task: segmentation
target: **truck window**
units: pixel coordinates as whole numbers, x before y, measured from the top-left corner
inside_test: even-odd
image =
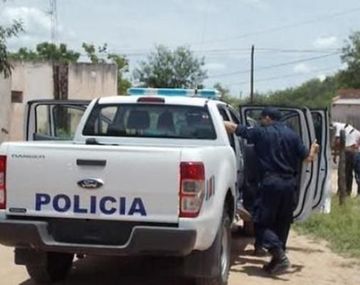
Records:
[[[84,127],[83,135],[90,136],[105,136],[128,137],[141,137],[187,139],[216,139],[216,133],[210,116],[206,107],[186,106],[159,104],[119,104],[115,105],[99,104],[92,111]]]
[[[231,121],[229,116],[228,115],[226,111],[222,106],[218,106],[218,108],[219,112],[222,117],[224,121]],[[228,134],[228,136],[231,147],[235,150],[235,142],[234,135],[232,134]]]
[[[281,118],[281,122],[285,123],[288,127],[292,128],[295,132],[301,136],[301,128],[299,115],[295,111],[289,110],[280,110],[281,112],[282,117]],[[246,110],[245,114],[248,127],[249,126],[255,126],[259,125],[259,121],[261,112],[262,112],[262,108],[258,108],[260,109],[256,109]]]
[[[58,105],[44,104],[36,106],[36,120],[35,133],[38,135],[46,136],[55,138],[59,140],[71,140],[75,133],[76,129],[83,114],[85,109],[83,106],[63,105]]]

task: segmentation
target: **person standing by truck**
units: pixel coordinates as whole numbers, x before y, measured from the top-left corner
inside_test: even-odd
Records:
[[[339,122],[333,122],[332,125],[335,129],[335,140],[334,147],[335,151],[334,160],[336,163],[336,152],[338,150],[340,143],[340,131],[343,130],[345,131],[345,171],[346,191],[347,195],[351,196],[354,175],[353,174],[355,171],[355,179],[357,183],[357,194],[360,195],[360,155],[359,151],[360,143],[360,131],[353,127],[352,125]]]
[[[319,146],[314,142],[311,146],[310,151],[306,148],[300,138],[295,132],[280,121],[281,117],[281,112],[275,108],[267,107],[262,110],[260,118],[261,126],[249,127],[242,125],[238,125],[231,122],[224,122],[227,133],[233,133],[251,141],[255,144],[255,149],[259,162],[262,174],[260,195],[257,209],[254,214],[253,220],[257,228],[257,239],[260,239],[261,244],[269,251],[272,256],[271,261],[262,268],[270,274],[278,274],[283,272],[290,267],[290,263],[284,251],[290,227],[293,220],[294,200],[297,183],[296,175],[297,176],[300,164],[303,160],[310,162],[314,160]]]

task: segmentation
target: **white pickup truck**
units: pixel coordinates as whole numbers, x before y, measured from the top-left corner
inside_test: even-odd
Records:
[[[230,229],[235,216],[236,204],[240,192],[244,200],[251,196],[251,185],[256,184],[254,159],[248,159],[251,155],[251,143],[226,133],[223,120],[253,124],[262,106],[243,106],[239,112],[223,102],[214,99],[179,96],[191,91],[173,90],[132,89],[137,96],[105,97],[91,101],[32,101],[28,103],[25,134],[27,142],[4,142],[0,148],[0,244],[15,247],[15,263],[26,265],[29,274],[36,283],[43,283],[57,281],[65,278],[71,267],[74,255],[131,255],[178,256],[181,261],[181,271],[184,275],[195,278],[197,284],[227,284],[230,265],[231,235]],[[315,131],[322,148],[318,161],[299,170],[299,178],[302,182],[298,192],[298,205],[294,212],[296,219],[303,219],[322,206],[325,199],[329,181],[328,124],[326,112],[321,110],[311,112],[307,109],[281,108],[283,119],[301,135],[307,145],[315,138]],[[213,96],[211,92],[204,90],[197,93],[206,97]]]

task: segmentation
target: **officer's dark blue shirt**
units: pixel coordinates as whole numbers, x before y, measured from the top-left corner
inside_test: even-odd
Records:
[[[295,175],[298,170],[299,163],[307,157],[308,151],[301,139],[293,130],[282,123],[277,121],[275,121],[268,126],[248,127],[238,124],[235,134],[249,140],[254,144],[256,153],[261,167],[262,174],[268,173],[283,174]]]

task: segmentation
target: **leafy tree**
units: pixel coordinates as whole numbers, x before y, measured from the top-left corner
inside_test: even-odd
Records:
[[[62,63],[73,63],[77,62],[80,56],[80,53],[68,49],[66,44],[61,43],[58,47],[56,44],[44,42],[37,45],[35,51],[25,48],[20,48],[17,52],[10,54],[10,58],[15,60],[32,61],[44,60],[48,61],[52,61]]]
[[[92,63],[103,63],[110,62],[116,64],[118,69],[118,84],[117,88],[118,90],[118,94],[126,94],[127,89],[131,87],[131,82],[124,78],[124,73],[129,71],[129,65],[128,61],[126,57],[118,54],[112,53],[108,53],[107,46],[106,42],[103,46],[98,46],[97,50],[93,44],[83,43],[82,46]]]
[[[240,98],[235,97],[230,94],[230,90],[227,88],[222,86],[221,83],[217,83],[214,85],[214,89],[216,89],[220,94],[220,99],[225,102],[231,105],[235,108],[237,109],[240,104]]]
[[[9,55],[6,44],[8,39],[12,37],[16,37],[19,33],[24,31],[23,27],[21,22],[17,21],[14,21],[10,27],[6,27],[0,26],[0,74],[2,74],[6,77],[8,77],[11,73],[11,69],[12,67],[9,61]]]
[[[102,63],[106,63],[106,61],[103,57],[99,57],[97,53],[97,52],[100,54],[105,54],[107,49],[107,45],[106,43],[102,46],[98,47],[98,51],[96,51],[96,49],[94,45],[93,44],[89,44],[84,42],[82,45],[82,46],[91,62],[95,64]]]
[[[313,108],[322,108],[329,107],[331,103],[332,98],[336,95],[336,91],[339,86],[338,80],[338,75],[327,77],[323,82],[318,79],[312,79],[297,87],[273,92],[269,92],[264,94],[255,94],[254,100],[256,104],[274,105],[291,106],[305,106]],[[249,103],[249,98],[247,98],[241,103]]]
[[[343,63],[347,63],[346,64],[348,68],[340,73],[340,81],[341,85],[345,87],[356,88],[360,88],[360,31],[356,31],[350,35],[345,45],[342,50],[342,54],[341,58]]]
[[[207,76],[205,71],[202,69],[204,65],[204,58],[196,58],[191,50],[186,47],[179,47],[173,51],[166,47],[161,45],[155,47],[155,51],[151,52],[146,61],[141,61],[139,68],[135,69],[134,74],[134,78],[139,80],[139,81],[143,86],[148,87],[183,88],[195,88],[199,87]]]

